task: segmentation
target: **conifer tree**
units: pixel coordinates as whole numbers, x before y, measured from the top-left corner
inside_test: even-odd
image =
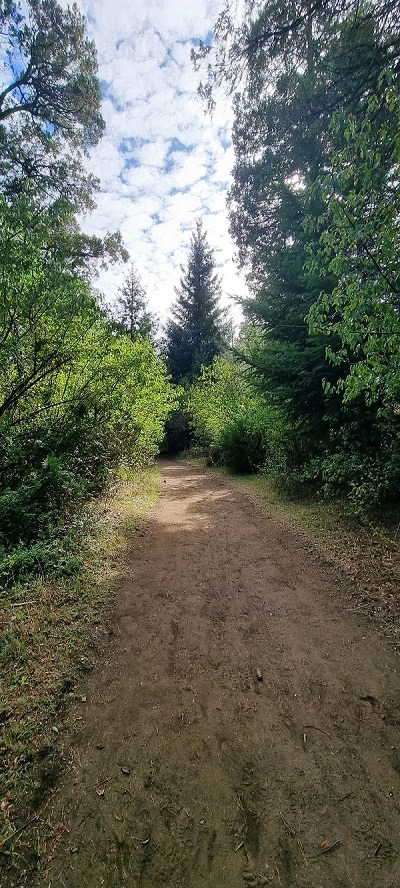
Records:
[[[118,292],[117,305],[117,313],[119,321],[132,340],[139,336],[146,338],[152,338],[156,330],[157,323],[155,315],[149,311],[146,297],[146,293],[135,265],[131,263],[128,273],[123,283]]]
[[[202,225],[202,220],[197,220],[195,230],[192,236],[187,267],[181,266],[182,275],[180,281],[180,286],[176,288],[177,299],[172,309],[172,319],[168,322],[166,334],[168,366],[173,380],[179,382],[184,379],[192,380],[203,365],[209,365],[215,356],[221,353],[223,345],[223,312],[219,303],[221,288],[220,282],[215,270],[215,260],[213,252],[207,242],[207,237]]]

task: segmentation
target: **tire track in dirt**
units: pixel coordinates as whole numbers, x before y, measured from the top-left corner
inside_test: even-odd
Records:
[[[114,634],[104,660],[85,680],[70,713],[72,726],[65,748],[70,767],[46,814],[53,822],[66,816],[69,824],[50,866],[37,883],[43,888],[124,887],[134,888],[240,888],[260,886],[283,888],[398,888],[400,881],[400,689],[398,657],[381,640],[373,625],[345,609],[348,592],[342,577],[316,560],[296,535],[261,513],[255,503],[214,475],[195,468],[164,461],[162,494],[140,546],[133,546],[114,612]],[[257,681],[256,668],[262,671],[263,682]]]

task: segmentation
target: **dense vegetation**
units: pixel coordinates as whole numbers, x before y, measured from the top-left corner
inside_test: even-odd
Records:
[[[219,460],[239,471],[266,471],[282,483],[311,486],[324,494],[346,494],[360,511],[400,496],[400,281],[398,267],[400,116],[399,83],[400,33],[394,0],[316,2],[272,0],[246,3],[243,21],[235,22],[229,1],[216,24],[216,45],[197,50],[196,61],[209,57],[208,79],[201,90],[212,105],[214,82],[226,83],[233,95],[235,165],[229,199],[231,227],[242,266],[246,268],[251,295],[244,305],[246,321],[233,351],[224,344],[226,330],[214,255],[200,221],[196,225],[164,341],[165,365],[154,343],[155,326],[135,264],[131,265],[117,299],[115,320],[95,297],[92,282],[98,267],[128,258],[117,232],[100,239],[81,233],[76,214],[92,205],[97,183],[84,172],[83,155],[103,134],[95,46],[86,38],[84,21],[76,8],[62,9],[55,0],[35,0],[19,10],[12,2],[0,4],[1,42],[9,79],[0,95],[0,438],[0,548],[2,581],[7,582],[29,570],[73,570],[75,563],[63,550],[75,514],[87,497],[98,492],[121,459],[139,464],[157,451],[166,421],[177,401],[166,370],[179,387],[180,407],[169,422],[167,439],[178,447],[194,438],[215,462]]]
[[[0,474],[0,575],[6,583],[31,570],[54,572],[76,570],[77,560],[69,554],[69,539],[74,518],[83,500],[102,489],[111,471],[121,460],[141,464],[156,452],[173,399],[165,368],[150,341],[151,318],[145,313],[142,299],[141,325],[134,327],[133,306],[126,293],[136,282],[133,269],[123,291],[121,324],[111,320],[96,298],[91,283],[99,266],[128,258],[117,232],[102,239],[84,236],[76,221],[77,212],[91,205],[96,183],[84,174],[81,153],[97,142],[103,130],[95,47],[86,39],[84,22],[76,7],[64,10],[53,0],[38,0],[28,4],[26,17],[12,4],[1,4],[2,57],[8,58],[9,83],[0,95],[0,371],[0,443],[2,455]]]
[[[245,303],[246,329],[236,348],[238,367],[255,397],[264,398],[266,423],[269,427],[272,407],[277,411],[276,437],[280,438],[281,478],[309,484],[328,494],[346,494],[360,510],[400,497],[400,490],[399,237],[399,80],[400,32],[397,5],[393,0],[360,3],[356,0],[320,0],[312,5],[304,0],[246,3],[243,21],[234,21],[234,5],[228,2],[216,25],[216,47],[203,46],[193,55],[198,63],[209,57],[208,78],[200,90],[212,106],[214,82],[225,82],[234,96],[234,132],[235,163],[229,199],[231,226],[241,264],[246,268],[252,297]],[[193,400],[193,422],[200,441],[204,436],[204,416],[199,420],[198,393]],[[213,389],[210,377],[199,385],[208,385],[210,406],[218,399],[222,381],[217,373]],[[260,455],[254,458],[249,438],[248,466],[260,464]],[[228,435],[232,420],[228,409],[225,428]],[[265,448],[265,466],[269,464],[270,443]]]

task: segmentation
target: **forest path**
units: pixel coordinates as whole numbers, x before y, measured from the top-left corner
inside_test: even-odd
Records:
[[[275,888],[397,888],[400,884],[400,699],[399,660],[368,621],[346,609],[346,581],[309,551],[303,539],[260,512],[257,504],[213,473],[164,460],[162,493],[144,536],[132,548],[115,607],[114,630],[105,658],[81,684],[80,695],[72,706],[68,751],[71,767],[52,802],[52,817],[66,814],[70,825],[40,886],[68,888],[128,886],[132,888],[241,888],[266,885]]]

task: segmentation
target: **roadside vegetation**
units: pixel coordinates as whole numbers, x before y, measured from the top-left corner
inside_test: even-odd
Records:
[[[103,129],[95,47],[85,36],[85,23],[76,6],[64,10],[53,0],[42,0],[27,5],[25,13],[13,4],[3,3],[0,12],[2,56],[8,59],[8,83],[0,96],[0,447],[0,581],[7,588],[33,574],[56,579],[61,575],[79,575],[80,565],[73,529],[86,501],[102,491],[122,461],[129,466],[143,466],[156,454],[175,397],[164,365],[151,339],[151,321],[137,274],[132,269],[120,298],[115,319],[96,294],[94,284],[98,271],[109,264],[128,260],[119,232],[109,233],[102,239],[82,233],[76,215],[90,209],[98,183],[84,173],[84,153],[100,139]]]
[[[0,652],[1,740],[0,796],[1,800],[0,867],[11,884],[18,884],[40,865],[47,841],[53,842],[64,824],[47,826],[40,813],[40,806],[55,783],[63,765],[62,753],[63,733],[68,727],[65,705],[75,694],[74,688],[80,676],[91,669],[107,650],[110,629],[109,618],[117,584],[122,574],[127,551],[143,530],[150,510],[158,496],[160,485],[160,471],[155,466],[139,470],[122,469],[104,494],[91,502],[69,528],[69,549],[79,561],[79,569],[71,577],[59,567],[59,578],[50,578],[47,573],[15,583],[12,588],[1,593],[2,639]]]
[[[215,40],[191,51],[201,79],[199,91],[209,109],[214,108],[218,85],[233,96],[235,161],[228,203],[231,231],[252,295],[241,303],[245,320],[229,349],[214,335],[214,354],[194,372],[180,368],[181,409],[169,419],[170,446],[203,458],[207,465],[248,476],[239,481],[282,517],[310,530],[320,544],[356,576],[368,602],[377,593],[376,611],[397,612],[400,502],[400,284],[398,262],[400,151],[399,22],[395,0],[359,3],[354,0],[289,4],[276,0],[245,3],[242,16],[228,0],[215,25]]]

